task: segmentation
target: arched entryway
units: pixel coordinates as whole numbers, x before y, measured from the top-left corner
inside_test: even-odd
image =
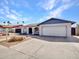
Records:
[[[29,34],[32,34],[32,28],[29,28]]]
[[[71,35],[76,35],[76,28],[71,28]]]
[[[35,35],[39,35],[39,28],[37,27],[34,28],[34,33]]]

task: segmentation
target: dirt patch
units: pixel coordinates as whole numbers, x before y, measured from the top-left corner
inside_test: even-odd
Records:
[[[0,36],[0,39],[2,39],[6,38],[6,36]]]
[[[30,37],[24,37],[26,38],[20,41],[16,41],[10,42],[6,40],[0,41],[0,45],[7,46],[5,47],[10,47],[14,45],[18,44],[22,42],[27,41],[31,39]]]

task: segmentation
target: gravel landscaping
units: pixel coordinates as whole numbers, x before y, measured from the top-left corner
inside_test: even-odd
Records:
[[[6,40],[6,36],[1,36],[0,38],[1,42],[0,40],[0,45],[7,46],[5,47],[10,47],[14,45],[18,44],[22,42],[30,40],[30,37],[26,36],[17,35],[15,36],[8,36],[7,39],[9,40]]]

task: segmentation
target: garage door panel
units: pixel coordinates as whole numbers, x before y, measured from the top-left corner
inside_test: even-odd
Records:
[[[64,26],[52,26],[54,27],[50,26],[43,26],[42,29],[42,33],[43,35],[52,36],[66,36],[66,27]]]

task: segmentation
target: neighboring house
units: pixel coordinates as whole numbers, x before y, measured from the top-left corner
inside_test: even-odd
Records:
[[[22,26],[23,25],[0,25],[0,33],[6,33],[7,31],[11,33],[15,32],[15,28]]]
[[[5,28],[2,27],[2,25],[0,25],[0,33],[5,33],[6,32]]]
[[[53,18],[50,19],[45,21],[39,24],[34,25],[36,24],[34,24],[23,26],[16,28],[15,31],[17,33],[32,34],[37,34],[41,36],[58,36],[71,37],[71,25],[75,23],[75,22],[65,20]]]
[[[32,34],[39,35],[39,29],[37,25],[38,24],[31,24],[24,26],[20,26],[16,28],[15,29],[16,34],[17,33],[26,34]]]

